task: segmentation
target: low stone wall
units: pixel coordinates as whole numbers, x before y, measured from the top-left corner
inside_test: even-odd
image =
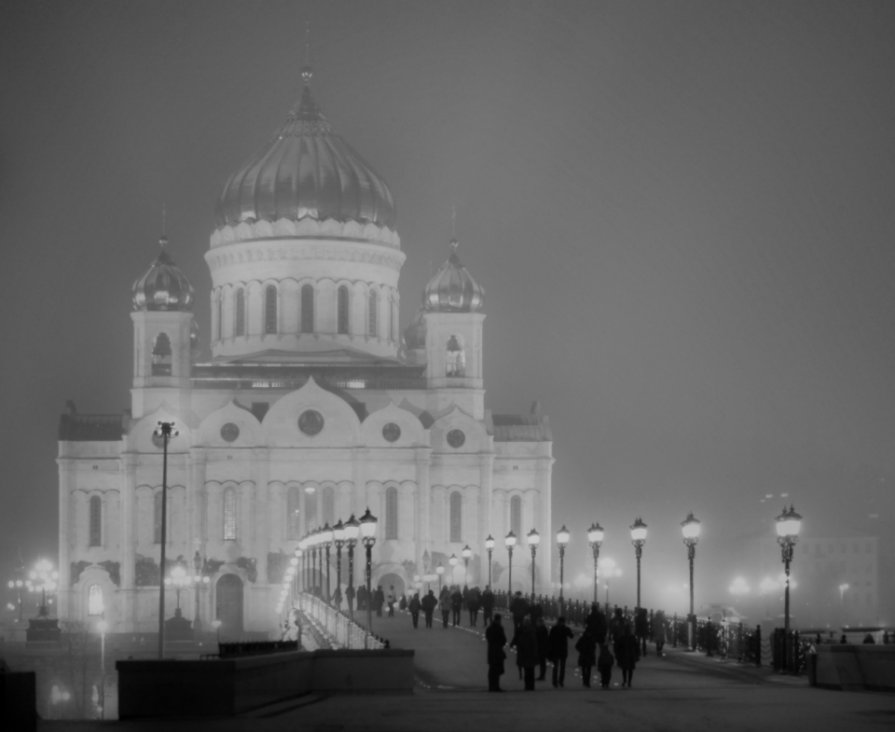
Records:
[[[816,685],[824,688],[848,690],[868,690],[895,691],[895,645],[859,645],[845,644],[831,645],[823,644],[817,646],[816,667]]]
[[[325,650],[321,649],[311,652],[288,652],[257,656],[200,660],[130,660],[117,662],[120,719],[198,716],[230,716],[255,708],[312,692],[337,693],[381,693],[410,694],[413,689],[413,650]]]

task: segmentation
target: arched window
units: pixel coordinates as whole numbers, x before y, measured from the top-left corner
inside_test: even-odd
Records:
[[[459,340],[456,335],[451,335],[448,341],[446,349],[446,375],[450,377],[462,377],[465,372],[465,355]]]
[[[91,496],[89,504],[89,537],[88,546],[93,547],[97,547],[102,545],[102,499],[98,496]]]
[[[152,363],[151,370],[153,375],[161,376],[170,375],[172,370],[172,352],[170,340],[166,333],[162,332],[156,338],[152,353]]]
[[[268,285],[265,290],[265,315],[264,330],[265,334],[275,334],[277,331],[277,288],[273,285]]]
[[[368,335],[375,338],[378,334],[378,294],[375,290],[371,290],[369,294],[368,303]]]
[[[450,496],[450,542],[462,542],[462,497],[459,491],[453,491]]]
[[[307,284],[301,287],[301,333],[310,333],[314,332],[314,290],[313,285]]]
[[[337,332],[340,334],[348,334],[349,330],[349,295],[347,286],[343,285],[338,288],[337,295]]]
[[[316,486],[312,485],[308,485],[303,488],[304,496],[305,526],[306,531],[316,528],[319,522],[319,515],[317,502],[318,500],[318,494]]]
[[[88,586],[87,599],[88,616],[102,616],[104,613],[104,599],[101,586],[98,584],[92,584]]]
[[[232,488],[228,488],[223,495],[223,540],[237,540],[237,495],[236,490]]]
[[[333,526],[335,522],[335,490],[333,486],[330,485],[323,488],[322,495],[322,508],[323,512],[322,519],[323,523]]]
[[[235,306],[235,336],[241,336],[245,335],[245,291],[241,288],[236,291]]]
[[[287,537],[290,539],[299,539],[301,536],[301,529],[300,520],[301,516],[300,503],[300,489],[297,487],[289,487],[287,497]]]
[[[513,496],[510,501],[510,529],[519,538],[520,542],[522,538],[522,500],[520,496]]]
[[[396,487],[391,486],[386,489],[385,496],[386,511],[385,520],[385,539],[398,539],[398,491]]]
[[[162,491],[160,490],[154,494],[153,501],[153,540],[155,544],[161,544],[162,519]]]

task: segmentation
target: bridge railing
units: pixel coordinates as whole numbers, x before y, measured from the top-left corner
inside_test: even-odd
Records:
[[[337,648],[368,649],[381,649],[389,646],[387,641],[369,632],[341,610],[336,609],[318,597],[307,593],[299,593],[295,605],[305,616],[313,621],[317,630],[322,633],[331,646]]]

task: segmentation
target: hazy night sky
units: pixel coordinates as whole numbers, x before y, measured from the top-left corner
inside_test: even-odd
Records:
[[[241,2],[217,0],[114,2],[6,0],[0,6],[0,236],[6,263],[2,316],[3,465],[0,549],[4,586],[19,547],[27,560],[57,552],[57,424],[68,398],[84,413],[119,413],[129,406],[132,369],[131,284],[156,257],[163,203],[167,206],[170,253],[195,285],[205,360],[208,356],[210,278],[205,262],[216,197],[228,175],[269,139],[299,95],[307,20],[311,23],[314,95],[337,131],[388,181],[399,205],[398,229],[408,258],[401,279],[403,328],[416,312],[425,280],[447,256],[453,204],[462,260],[487,291],[484,351],[487,404],[494,412],[527,412],[536,398],[550,418],[554,434],[554,527],[536,527],[550,536],[564,521],[573,532],[566,577],[591,567],[583,531],[594,520],[608,530],[603,552],[621,562],[629,583],[635,565],[627,528],[639,514],[650,527],[643,581],[684,582],[687,561],[678,526],[690,509],[704,522],[697,563],[698,600],[722,600],[726,583],[707,589],[710,570],[751,572],[739,559],[758,537],[770,537],[786,492],[805,519],[805,536],[892,535],[895,530],[895,134],[895,2]]]

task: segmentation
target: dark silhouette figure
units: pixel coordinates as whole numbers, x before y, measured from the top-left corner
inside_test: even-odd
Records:
[[[597,666],[600,676],[602,688],[607,689],[610,687],[612,670],[614,663],[614,659],[609,649],[608,645],[604,644],[601,648],[597,662]]]
[[[591,687],[591,677],[593,668],[596,662],[596,648],[597,642],[595,637],[589,630],[585,630],[577,642],[575,647],[578,652],[578,664],[581,669],[582,681],[584,687]]]
[[[460,622],[463,603],[463,596],[459,588],[456,586],[451,595],[452,625],[456,627]]]
[[[469,589],[466,598],[466,605],[469,615],[470,627],[476,627],[478,614],[481,604],[481,593],[477,586]]]
[[[522,595],[521,591],[517,591],[509,606],[510,611],[513,617],[514,631],[520,627],[521,627],[523,618],[529,613],[529,605]]]
[[[640,647],[640,651],[643,656],[647,656],[647,639],[650,635],[649,630],[649,624],[648,613],[645,608],[638,608],[635,615],[634,626],[634,633],[638,642]]]
[[[534,626],[530,617],[525,616],[510,645],[516,649],[517,657],[517,664],[523,673],[525,691],[535,690],[535,667],[538,661],[538,642]]]
[[[592,603],[590,611],[586,618],[584,623],[585,627],[594,637],[597,643],[601,645],[605,644],[608,628],[606,617],[599,608],[598,603]]]
[[[622,687],[631,687],[633,671],[639,658],[639,647],[638,640],[634,635],[630,623],[627,623],[621,636],[615,641],[614,648],[616,660],[622,672]]]
[[[659,657],[663,657],[663,651],[666,635],[666,620],[664,611],[659,610],[654,613],[652,624],[653,639],[656,647],[656,652]]]
[[[411,614],[412,624],[414,628],[418,628],[418,623],[421,606],[421,602],[418,591],[413,596],[409,603],[408,608]]]
[[[394,585],[391,585],[389,591],[387,598],[388,617],[394,617],[395,605],[396,601],[396,597]]]
[[[430,589],[424,598],[422,598],[421,604],[424,615],[425,623],[425,627],[431,629],[433,625],[433,615],[438,602],[434,595],[434,592]]]
[[[500,676],[505,672],[504,662],[506,655],[504,648],[507,642],[506,636],[502,624],[501,614],[495,614],[492,621],[487,628],[485,635],[487,646],[488,678],[489,692],[500,692],[504,690],[499,685]]]
[[[447,629],[449,619],[451,612],[451,593],[448,587],[446,585],[440,593],[439,602],[442,617],[443,629]]]
[[[535,632],[537,640],[538,662],[539,674],[536,680],[544,680],[546,677],[546,669],[548,653],[548,630],[542,617],[538,616],[535,621]]]
[[[552,683],[555,688],[564,686],[565,671],[568,654],[568,640],[574,637],[574,633],[565,623],[565,618],[560,616],[555,624],[550,630],[548,636],[548,656],[553,664]]]
[[[376,590],[373,593],[373,606],[376,612],[377,617],[382,617],[383,608],[385,601],[385,596],[381,585],[378,585]]]
[[[487,584],[481,596],[481,607],[483,614],[483,621],[486,626],[491,623],[495,601],[494,594],[491,589]]]
[[[346,589],[345,594],[349,615],[353,615],[354,609],[355,591],[352,585],[349,585]]]

